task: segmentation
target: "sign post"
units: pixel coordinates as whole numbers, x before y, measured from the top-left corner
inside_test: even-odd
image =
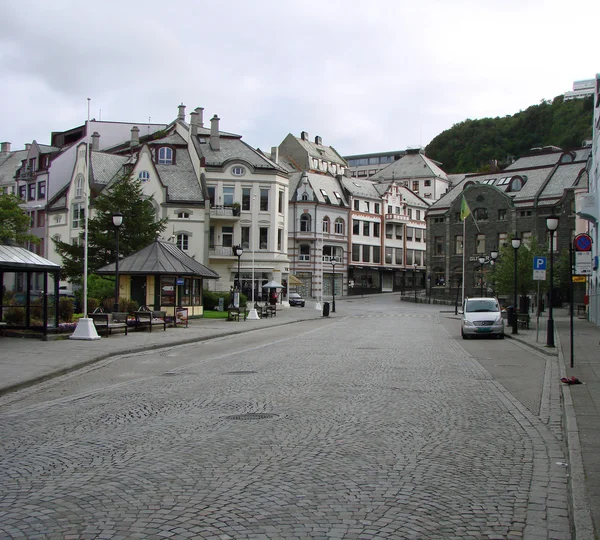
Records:
[[[539,330],[540,326],[539,322],[540,316],[540,281],[546,281],[546,273],[547,261],[546,257],[537,256],[533,258],[533,280],[538,281],[537,301],[536,312],[536,343],[539,342]]]
[[[592,238],[587,234],[583,233],[577,235],[573,241],[569,251],[571,272],[570,293],[570,334],[571,348],[570,352],[571,356],[570,363],[570,367],[574,368],[574,326],[573,322],[574,314],[574,282],[583,279],[585,282],[586,276],[592,275]]]

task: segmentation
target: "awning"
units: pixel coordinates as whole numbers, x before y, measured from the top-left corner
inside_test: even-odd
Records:
[[[291,286],[299,286],[303,285],[303,282],[293,274],[289,274],[288,279],[288,285]]]
[[[263,288],[269,289],[278,288],[283,288],[283,285],[280,283],[276,281],[273,280],[263,285]]]

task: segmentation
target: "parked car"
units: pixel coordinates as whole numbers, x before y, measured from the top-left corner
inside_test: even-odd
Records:
[[[489,335],[493,335],[500,339],[504,338],[504,322],[499,301],[493,297],[476,297],[472,298],[466,298],[463,307],[463,313],[461,325],[461,334],[463,339],[467,339],[472,336]]]
[[[296,306],[305,307],[305,300],[297,293],[289,293],[288,298],[290,306]]]

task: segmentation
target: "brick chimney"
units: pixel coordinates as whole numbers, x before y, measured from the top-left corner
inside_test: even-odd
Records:
[[[277,164],[279,164],[279,148],[276,146],[271,148],[271,160]]]
[[[11,143],[9,142],[3,142],[1,143],[0,144],[0,157],[6,157],[11,151]]]
[[[98,151],[99,149],[99,143],[100,135],[98,132],[94,132],[91,137],[92,141],[92,151]]]
[[[185,106],[182,102],[178,107],[178,120],[185,121]]]
[[[203,116],[204,107],[197,107],[194,111],[198,113],[198,126],[202,128],[204,127]]]
[[[219,125],[220,120],[216,114],[211,119],[210,147],[214,151],[220,151]]]

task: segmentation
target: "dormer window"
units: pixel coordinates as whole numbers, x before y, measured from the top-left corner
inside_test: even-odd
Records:
[[[150,173],[147,171],[140,171],[138,176],[139,180],[143,183],[148,182],[150,178]]]
[[[514,176],[511,180],[506,190],[508,192],[517,192],[521,190],[525,184],[526,182],[526,177],[518,176]]]
[[[173,152],[172,148],[168,147],[160,147],[158,150],[157,163],[160,165],[173,165]]]

